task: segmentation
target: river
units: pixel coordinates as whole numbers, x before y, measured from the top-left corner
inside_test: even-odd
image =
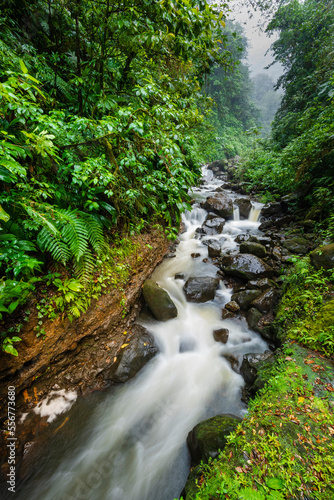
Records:
[[[195,230],[204,222],[207,213],[198,203],[215,190],[222,182],[214,179],[211,172],[204,169],[205,184],[193,192],[195,200],[192,211],[183,215],[184,228],[174,258],[168,258],[156,269],[152,277],[168,291],[178,310],[178,316],[166,322],[159,322],[144,314],[137,320],[153,334],[160,351],[133,380],[122,386],[77,400],[67,414],[70,419],[59,433],[57,419],[53,422],[49,436],[33,473],[18,486],[16,498],[25,500],[172,500],[179,497],[190,469],[190,459],[186,444],[187,433],[200,421],[220,413],[229,413],[242,417],[247,410],[241,399],[241,392],[244,382],[241,375],[232,370],[231,364],[223,355],[232,355],[241,360],[243,354],[251,352],[264,352],[268,344],[256,333],[249,330],[244,318],[221,320],[222,305],[230,301],[232,289],[227,289],[221,280],[214,300],[199,304],[187,302],[183,290],[184,281],[190,276],[217,276],[217,268],[211,261],[204,263],[209,252]],[[222,234],[209,238],[224,239],[223,252],[237,249],[236,236],[244,232],[259,233],[257,219],[260,208],[255,204],[248,220],[240,220],[237,209],[234,213],[234,220],[226,222]],[[226,344],[215,342],[212,331],[220,328],[229,328],[229,338]],[[183,278],[175,279],[175,273],[183,273]],[[196,259],[190,254],[201,254]],[[238,196],[230,192],[232,198]]]

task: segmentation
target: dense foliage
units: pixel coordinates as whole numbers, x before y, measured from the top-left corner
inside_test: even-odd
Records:
[[[321,2],[314,0],[303,1],[293,0],[283,2],[266,29],[270,33],[278,33],[278,38],[272,45],[275,59],[283,65],[284,73],[277,83],[277,87],[281,86],[283,90],[283,97],[272,127],[272,140],[266,143],[256,156],[251,158],[246,167],[246,174],[251,183],[279,194],[286,193],[297,188],[302,190],[303,196],[312,208],[309,217],[324,217],[330,214],[332,207],[333,188],[334,114],[333,45],[334,41],[333,28],[334,16],[333,0]]]
[[[248,67],[244,62],[247,56],[247,40],[244,35],[241,25],[228,20],[224,31],[226,48],[227,53],[234,68],[229,67],[228,71],[224,68],[217,65],[211,74],[206,77],[204,88],[207,96],[213,100],[213,109],[207,121],[211,126],[213,139],[206,155],[206,160],[214,160],[220,157],[230,158],[243,153],[251,146],[252,141],[246,131],[260,125],[260,114],[252,99],[253,85]],[[207,142],[211,136],[206,128]]]
[[[0,68],[0,185],[1,253],[0,312],[7,316],[26,300],[38,277],[50,271],[54,274],[49,280],[57,289],[59,277],[72,279],[70,289],[74,293],[87,283],[96,265],[96,257],[105,255],[116,232],[140,230],[149,222],[165,220],[169,233],[173,234],[173,226],[178,223],[180,214],[187,206],[189,186],[194,185],[199,175],[199,154],[194,134],[202,122],[209,101],[201,94],[201,81],[214,63],[229,64],[224,52],[223,13],[204,1],[180,0],[172,1],[134,0],[128,1],[92,0],[63,2],[59,0],[4,0],[1,11]]]

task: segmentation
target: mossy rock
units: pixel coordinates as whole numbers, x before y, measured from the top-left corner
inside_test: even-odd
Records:
[[[188,446],[191,456],[192,464],[197,465],[202,461],[207,463],[211,457],[211,459],[218,458],[219,450],[223,450],[227,442],[228,435],[235,430],[241,419],[233,415],[227,414],[215,416],[196,425],[193,430],[189,432],[187,439]]]
[[[195,500],[196,496],[199,491],[199,483],[201,479],[203,472],[203,470],[201,466],[197,466],[193,468],[192,468],[189,475],[185,486],[181,494],[183,496],[180,498],[187,500]]]
[[[170,297],[167,291],[161,287],[151,279],[149,279],[144,283],[143,288],[143,294],[146,302],[153,314],[156,319],[160,321],[166,321],[173,318],[177,316],[178,312],[176,307],[174,303]]]
[[[310,255],[312,265],[318,270],[322,268],[326,269],[326,270],[334,268],[334,242],[332,244],[316,248]]]
[[[251,254],[261,258],[265,257],[267,252],[266,253],[266,248],[261,244],[257,242],[250,241],[246,241],[240,244],[240,252],[242,253]]]

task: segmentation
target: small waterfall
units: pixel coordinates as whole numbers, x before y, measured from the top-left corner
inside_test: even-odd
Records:
[[[240,210],[238,205],[233,205],[233,220],[235,221],[239,221],[240,219]]]
[[[248,220],[252,222],[257,222],[259,218],[261,211],[261,207],[253,205],[252,206],[248,219]]]

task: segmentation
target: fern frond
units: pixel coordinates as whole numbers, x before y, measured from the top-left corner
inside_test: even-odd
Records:
[[[59,209],[58,213],[64,225],[61,231],[62,237],[70,249],[75,260],[78,261],[84,256],[88,249],[89,240],[88,239],[88,232],[86,228],[86,223],[83,216],[81,212],[75,210],[73,211],[63,209]]]
[[[65,265],[71,258],[72,254],[69,248],[66,243],[61,240],[61,234],[55,235],[51,233],[48,227],[44,227],[39,233],[37,238],[37,242],[42,251],[49,251],[54,259],[61,262]]]
[[[91,278],[93,274],[95,265],[95,260],[89,248],[84,255],[79,260],[74,263],[74,270],[76,278],[82,282],[88,282]]]
[[[93,216],[88,214],[82,214],[84,221],[85,219],[88,238],[88,240],[91,245],[93,249],[97,254],[101,253],[105,244],[103,233],[103,227],[100,221]]]

